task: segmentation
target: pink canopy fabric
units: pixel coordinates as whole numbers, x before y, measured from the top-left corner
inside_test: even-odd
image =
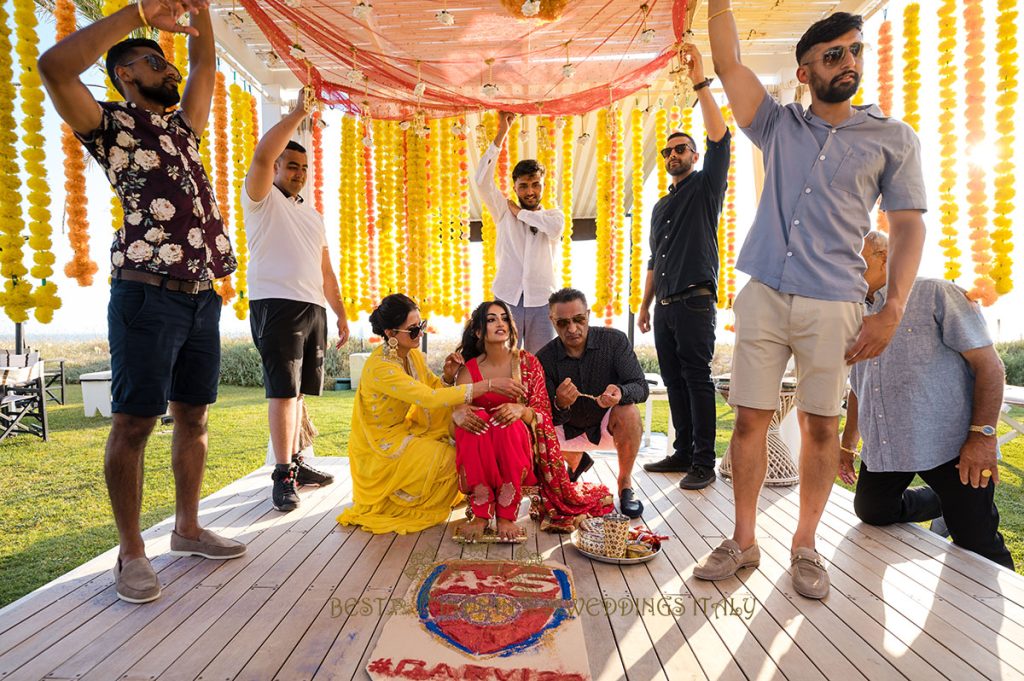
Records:
[[[512,11],[500,0],[479,0],[469,3],[416,0],[377,0],[361,19],[353,15],[354,0],[240,0],[243,7],[270,41],[276,52],[302,82],[312,84],[324,102],[385,119],[410,119],[420,112],[427,117],[441,117],[469,111],[502,108],[522,114],[549,115],[580,114],[606,106],[647,86],[676,55],[676,45],[687,29],[687,0],[568,0],[561,15],[551,21],[522,17],[518,5]],[[434,16],[443,9],[454,18],[454,25],[445,25]],[[644,29],[653,29],[653,40],[646,42],[640,37]],[[485,83],[497,85],[497,93],[482,91]],[[564,67],[568,61],[576,72],[567,78]],[[419,95],[415,88],[421,81],[425,87]]]

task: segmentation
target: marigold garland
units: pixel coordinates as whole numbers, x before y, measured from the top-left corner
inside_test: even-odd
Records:
[[[723,209],[719,216],[717,227],[717,240],[719,260],[718,267],[717,289],[718,293],[717,307],[725,310],[728,306],[728,301],[725,294],[726,286],[727,251],[726,246],[727,241],[726,222],[726,211]],[[728,122],[729,106],[721,106],[720,108],[723,118]],[[733,160],[730,154],[730,171],[732,171],[732,166]],[[727,190],[731,187],[731,182]]]
[[[228,122],[228,96],[225,75],[217,70],[212,101],[214,150],[215,188],[217,204],[226,233],[230,233],[231,217],[231,202],[229,198],[229,174],[228,167],[229,145]],[[215,281],[215,289],[222,299],[222,304],[226,306],[238,295],[232,283],[232,278],[230,275]],[[207,126],[208,132],[211,126]]]
[[[339,219],[340,223],[339,232],[340,260],[338,273],[342,296],[347,312],[354,316],[359,313],[358,302],[360,298],[358,289],[359,269],[358,255],[356,251],[357,239],[355,231],[355,196],[354,181],[355,173],[354,154],[359,142],[357,138],[355,118],[349,114],[342,117],[342,130],[340,154]]]
[[[366,232],[366,247],[365,256],[366,270],[363,275],[368,277],[368,284],[365,298],[366,304],[364,309],[369,312],[379,303],[379,280],[377,256],[378,237],[374,190],[374,175],[373,152],[371,147],[362,145],[364,205]],[[372,120],[368,118],[362,118],[364,138],[372,138],[373,131]]]
[[[446,317],[453,317],[454,301],[452,294],[456,282],[454,269],[455,249],[455,237],[454,232],[458,217],[456,204],[457,162],[453,147],[454,137],[451,128],[453,123],[452,119],[446,118],[439,121],[438,132],[440,145],[441,201],[440,221],[441,257],[440,296],[436,303],[436,308],[440,314]]]
[[[561,243],[562,249],[562,287],[572,287],[572,243],[573,223],[572,219],[573,211],[573,179],[575,140],[575,136],[572,116],[564,116],[562,129],[561,178],[561,208],[564,219],[564,225]]]
[[[379,239],[378,266],[378,275],[379,295],[383,297],[397,291],[394,284],[395,262],[394,205],[394,193],[395,175],[394,158],[392,154],[394,121],[373,120],[374,148],[377,184],[376,196],[378,217],[377,228]]]
[[[117,195],[111,187],[110,203],[111,219],[111,224],[112,228],[115,232],[121,229],[123,222],[123,208]],[[104,16],[109,16],[119,11],[128,4],[128,0],[104,0],[102,7],[102,12]],[[123,97],[114,86],[109,74],[105,74],[106,93],[105,97],[107,101],[122,101]]]
[[[891,116],[893,101],[893,43],[892,22],[886,19],[882,23],[879,30],[878,45],[878,105],[884,115]],[[876,227],[879,231],[888,232],[888,221],[885,213],[880,207],[880,202],[876,215]],[[864,90],[862,89],[857,93],[859,94]]]
[[[643,272],[642,257],[644,246],[642,241],[643,217],[643,168],[644,164],[643,145],[643,112],[637,105],[631,112],[631,166],[632,176],[631,181],[632,201],[631,216],[630,285],[629,308],[632,313],[638,313],[642,299],[643,287],[642,276]]]
[[[671,133],[668,127],[668,116],[666,111],[663,106],[659,106],[655,113],[655,123],[656,139],[659,143]],[[658,198],[665,196],[668,192],[668,175],[661,166],[658,155],[655,165],[658,167],[657,178]],[[661,135],[660,139],[657,135]]]
[[[234,206],[235,224],[235,253],[237,261],[237,268],[235,272],[235,287],[238,296],[233,305],[237,318],[245,319],[248,309],[247,267],[248,254],[241,200],[245,176],[250,165],[252,144],[249,128],[251,124],[251,110],[246,94],[238,84],[232,84],[229,89],[229,95],[231,102],[231,122]]]
[[[356,133],[359,139],[364,141],[356,144],[353,149],[353,158],[352,162],[355,169],[353,190],[355,197],[355,203],[354,222],[356,230],[356,237],[354,243],[360,264],[359,270],[353,274],[360,279],[360,294],[357,304],[357,311],[370,313],[373,309],[371,293],[368,280],[368,270],[370,265],[368,256],[369,248],[369,234],[367,228],[367,215],[366,172],[364,158],[366,135],[363,118],[359,118],[356,123]]]
[[[952,282],[960,277],[961,271],[957,224],[959,217],[959,202],[954,192],[957,184],[960,140],[956,136],[955,114],[960,105],[960,94],[955,87],[959,66],[956,53],[957,41],[957,0],[943,0],[939,9],[938,46],[939,53],[938,64],[940,112],[938,118],[938,129],[941,147],[940,154],[940,219],[943,238],[939,242],[946,260],[944,277]],[[891,108],[891,91],[887,103]],[[888,58],[891,67],[891,45]],[[880,93],[880,106],[883,99]],[[883,22],[884,29],[888,22]],[[889,42],[891,44],[891,29]]]
[[[407,287],[410,296],[422,305],[425,295],[429,290],[428,269],[429,246],[425,237],[428,232],[425,186],[426,178],[426,157],[425,140],[418,130],[406,130],[407,154],[406,164],[408,181],[406,186],[407,198],[408,236],[409,256],[407,260],[408,270],[408,283]]]
[[[408,177],[406,135],[396,123],[393,129],[392,141],[394,156],[395,179],[394,184],[394,242],[398,250],[395,255],[394,290],[399,292],[408,291],[408,265],[405,261],[408,251],[408,208],[407,185]]]
[[[906,6],[904,10],[903,25],[904,42],[903,59],[904,68],[903,75],[904,109],[904,121],[916,131],[919,131],[920,119],[919,109],[920,71],[920,30],[919,23],[920,7],[916,2]]]
[[[31,285],[25,278],[27,270],[23,262],[23,233],[24,224],[21,206],[21,184],[16,147],[17,143],[16,126],[13,113],[15,96],[12,56],[13,52],[10,40],[12,25],[4,3],[0,3],[0,275],[4,280],[4,290],[0,294],[0,301],[8,317],[15,322],[27,321],[27,308],[31,306]]]
[[[51,322],[54,310],[61,306],[55,283],[50,280],[56,259],[52,251],[52,230],[50,206],[50,193],[45,162],[45,139],[42,134],[44,114],[42,83],[37,68],[39,54],[35,3],[31,0],[14,0],[13,5],[18,39],[15,49],[19,57],[21,106],[24,115],[21,122],[23,150],[21,154],[26,175],[28,213],[29,245],[33,250],[33,266],[30,273],[33,278],[40,280],[40,284],[33,293],[32,305],[36,320],[44,324]]]
[[[966,131],[965,142],[968,147],[975,147],[984,141],[985,86],[984,81],[984,20],[981,0],[964,0],[965,42],[966,59],[964,63],[966,88],[965,125]],[[968,182],[969,224],[971,228],[972,256],[976,278],[968,295],[986,306],[991,305],[998,297],[990,273],[992,268],[991,243],[988,232],[986,183],[984,166],[979,163],[968,163]]]
[[[1013,201],[1015,197],[1014,156],[1015,130],[1014,120],[1017,97],[1018,56],[1016,39],[1017,33],[1017,0],[999,0],[998,5],[996,54],[999,71],[996,123],[996,130],[999,135],[997,143],[997,156],[999,160],[995,167],[995,198],[992,239],[992,249],[994,253],[994,265],[990,273],[997,294],[1003,295],[1012,290],[1012,216],[1014,209]]]
[[[736,182],[736,170],[738,160],[736,154],[736,131],[735,120],[730,110],[727,106],[724,117],[727,122],[730,133],[730,162],[727,178],[728,184],[725,199],[725,242],[718,245],[720,249],[724,247],[725,253],[725,288],[720,290],[720,296],[726,298],[727,308],[731,309],[735,298],[736,280],[735,270],[736,258],[736,233],[737,219],[736,202],[738,190]]]
[[[612,106],[610,125],[612,153],[611,157],[613,167],[611,192],[612,242],[612,288],[610,305],[606,312],[606,324],[611,325],[613,321],[612,316],[622,315],[624,309],[623,300],[624,278],[625,274],[623,266],[625,247],[624,215],[625,159],[623,116],[619,106]]]
[[[508,150],[509,162],[510,167],[514,168],[521,159],[520,144],[520,132],[522,128],[523,121],[523,117],[516,117],[511,126],[506,137],[506,142]],[[507,196],[514,201],[517,199],[515,192],[514,186],[512,186]],[[538,138],[538,145],[541,143]]]
[[[610,195],[612,170],[611,163],[597,163],[596,192],[596,209],[595,230],[597,270],[595,280],[595,295],[593,309],[602,315],[611,301],[611,262],[612,258],[610,233],[611,229]],[[597,159],[608,159],[610,151],[610,136],[608,132],[608,110],[603,108],[597,111],[595,141]]]
[[[315,110],[310,118],[311,142],[313,153],[313,190],[314,208],[322,217],[324,213],[323,198],[324,177],[323,132],[321,124],[322,114],[319,110]]]
[[[179,94],[183,94],[187,79],[189,67],[188,54],[188,36],[183,33],[173,33],[173,40],[174,49],[172,55],[166,58],[176,66],[182,78],[178,85]]]
[[[176,53],[175,34],[168,31],[158,31],[157,41],[164,56],[170,63],[176,63],[175,59]]]
[[[466,120],[464,116],[459,116],[458,121],[459,133],[456,138],[456,157],[458,161],[459,212],[458,235],[459,244],[456,264],[455,281],[461,285],[461,295],[454,313],[455,319],[463,319],[468,316],[471,304],[471,268],[469,252],[469,221],[470,217],[469,204],[469,170],[467,137],[465,133],[466,127]]]
[[[496,271],[495,255],[494,250],[495,246],[496,230],[494,220],[486,206],[481,206],[481,224],[482,256],[483,264],[482,299],[493,299],[493,282]],[[489,111],[483,114],[484,138],[493,139],[497,126],[496,115]],[[507,188],[502,193],[507,195]],[[478,135],[478,145],[480,142],[480,135]]]

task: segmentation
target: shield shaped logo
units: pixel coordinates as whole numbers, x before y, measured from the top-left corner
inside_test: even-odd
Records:
[[[459,560],[438,564],[426,578],[417,593],[416,605],[420,623],[430,632],[457,649],[472,655],[506,657],[531,648],[572,615],[569,610],[573,597],[571,581],[564,570],[541,564],[529,564],[501,561],[467,561]]]

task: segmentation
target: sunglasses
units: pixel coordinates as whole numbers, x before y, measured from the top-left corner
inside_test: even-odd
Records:
[[[117,65],[119,66],[128,67],[140,61],[146,61],[154,72],[164,72],[169,66],[173,71],[179,81],[181,80],[181,74],[177,67],[160,55],[149,53],[128,62]]]
[[[408,333],[411,340],[417,339],[422,332],[424,332],[428,324],[428,320],[423,320],[419,324],[408,329],[397,329],[396,333]]]
[[[861,58],[865,49],[865,44],[862,42],[855,42],[847,46],[839,45],[828,48],[822,54],[821,58],[804,62],[802,65],[806,65],[820,61],[825,67],[834,67],[842,63],[845,60],[847,49],[855,60]]]
[[[570,324],[575,324],[581,326],[587,323],[589,314],[589,309],[587,312],[576,315],[570,318],[553,318],[552,321],[559,329],[564,329],[568,328]]]
[[[667,159],[673,151],[678,155],[683,155],[687,149],[695,153],[696,153],[696,149],[687,144],[679,144],[674,146],[661,149],[660,153],[663,158]]]

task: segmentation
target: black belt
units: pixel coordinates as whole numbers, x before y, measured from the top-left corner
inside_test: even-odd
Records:
[[[674,294],[660,300],[658,304],[665,306],[697,296],[708,295],[713,295],[714,293],[709,287],[703,286],[693,286],[680,293]]]
[[[113,268],[112,275],[114,279],[126,280],[164,288],[170,291],[179,292],[194,295],[204,291],[212,289],[214,283],[210,280],[204,280],[200,281],[175,279],[156,274],[120,268]]]

